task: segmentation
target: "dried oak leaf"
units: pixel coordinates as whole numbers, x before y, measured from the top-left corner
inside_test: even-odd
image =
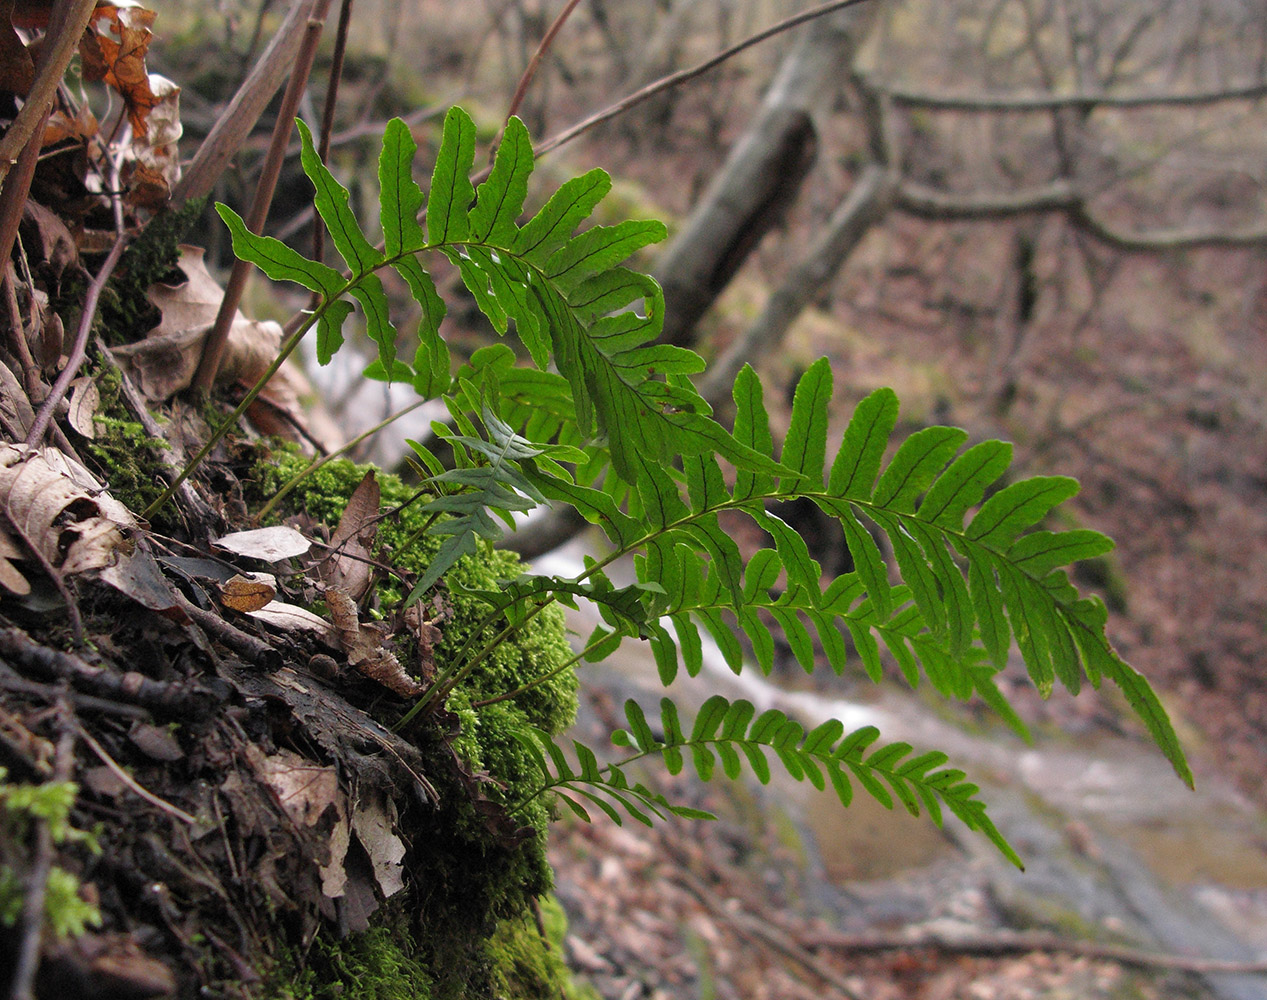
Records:
[[[100,80],[117,91],[123,99],[133,133],[132,162],[127,165],[129,203],[155,209],[166,202],[179,173],[176,145],[181,133],[178,106],[180,88],[167,78],[147,72],[145,59],[152,36],[151,26],[157,13],[129,0],[115,0],[96,8],[80,47],[84,78],[88,80]]]
[[[223,298],[223,290],[207,270],[202,248],[182,246],[178,266],[187,279],[180,285],[157,284],[149,289],[146,296],[162,315],[159,325],[149,332],[145,340],[112,349],[149,401],[161,402],[189,386],[200,362],[206,338],[211,329]],[[223,381],[241,380],[252,383],[260,377],[276,357],[282,338],[282,327],[275,322],[247,320],[239,311],[233,320],[218,378]]]
[[[331,552],[318,566],[318,575],[327,585],[345,592],[353,602],[359,601],[369,589],[372,568],[369,562],[377,530],[381,491],[373,470],[369,470],[353,492],[330,541]]]
[[[0,508],[15,533],[51,567],[68,575],[103,569],[114,561],[117,551],[124,549],[128,533],[137,525],[129,510],[105,493],[102,485],[84,468],[54,448],[30,449],[25,446],[0,443]]]
[[[418,682],[405,671],[393,653],[382,647],[383,636],[374,629],[360,622],[355,603],[347,593],[337,588],[328,588],[325,594],[325,600],[349,663],[359,672],[404,697],[414,697],[425,692],[426,686]]]

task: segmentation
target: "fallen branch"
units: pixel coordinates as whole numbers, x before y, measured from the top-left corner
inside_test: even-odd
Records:
[[[828,950],[840,954],[871,954],[885,951],[925,949],[947,955],[985,957],[998,957],[1036,952],[1058,953],[1106,961],[1142,969],[1162,969],[1204,974],[1267,974],[1267,960],[1235,961],[1153,952],[1125,946],[1063,938],[1053,934],[1000,932],[988,935],[953,936],[926,932],[920,935],[896,934],[847,934],[823,931],[797,933],[797,941],[809,950]]]

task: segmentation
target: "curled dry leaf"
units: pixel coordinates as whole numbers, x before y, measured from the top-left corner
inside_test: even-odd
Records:
[[[364,477],[352,494],[331,539],[331,553],[318,565],[318,575],[327,585],[345,592],[353,602],[359,601],[369,588],[371,577],[370,557],[377,529],[381,490],[372,469]]]
[[[150,301],[161,313],[161,321],[142,341],[112,349],[149,401],[162,402],[190,385],[202,356],[204,342],[213,324],[223,298],[223,290],[207,270],[202,249],[183,245],[178,266],[187,279],[180,285],[156,284],[146,293]],[[281,325],[271,321],[252,321],[237,312],[232,323],[225,354],[218,376],[223,381],[241,380],[252,383],[260,377],[276,357],[282,338]]]
[[[404,887],[402,863],[407,850],[394,831],[396,811],[393,801],[379,792],[365,791],[357,803],[352,814],[352,827],[370,859],[375,879],[385,898],[389,898]]]
[[[329,807],[335,806],[341,812],[343,796],[339,788],[337,772],[335,766],[322,766],[308,760],[289,750],[281,749],[274,754],[266,756],[253,743],[246,747],[247,758],[259,778],[274,791],[281,806],[297,825],[314,826]]]
[[[306,632],[318,638],[333,649],[339,649],[340,645],[337,633],[330,623],[321,617],[301,607],[274,600],[260,609],[247,613],[252,617],[281,632]]]
[[[223,606],[237,611],[247,613],[259,610],[271,603],[276,595],[276,587],[264,580],[239,574],[231,578],[219,588],[219,600]]]
[[[95,438],[95,417],[100,407],[100,393],[91,376],[81,376],[71,382],[69,405],[68,420],[73,428],[82,436],[89,439]]]
[[[9,554],[15,547],[15,535],[55,570],[71,575],[109,567],[137,523],[128,510],[108,495],[88,471],[53,448],[35,449],[0,443],[0,506],[11,530],[0,524],[0,535],[6,539],[0,550],[7,571],[0,571],[0,582],[16,582],[13,559],[22,553]]]
[[[384,636],[371,627],[360,622],[356,606],[347,593],[336,588],[326,590],[325,599],[338,634],[340,644],[347,655],[349,663],[359,672],[403,697],[413,697],[424,693],[426,688],[407,673],[393,653],[382,646]]]
[[[123,99],[133,133],[132,156],[128,168],[128,202],[148,208],[157,208],[167,201],[179,174],[176,144],[181,134],[178,106],[179,87],[165,77],[147,72],[145,59],[152,36],[151,27],[157,13],[129,0],[116,0],[97,6],[80,47],[84,77],[89,81],[100,80],[117,91]]]
[[[312,546],[310,540],[293,528],[286,526],[272,526],[263,528],[233,532],[218,539],[214,544],[218,547],[242,556],[270,562],[276,562],[306,554]]]

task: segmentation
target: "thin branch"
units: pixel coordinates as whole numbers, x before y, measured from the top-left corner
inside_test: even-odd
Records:
[[[1072,211],[1081,204],[1081,197],[1069,181],[1059,180],[1043,187],[1013,192],[992,192],[961,194],[942,191],[916,182],[904,180],[897,189],[895,207],[912,215],[933,220],[967,219],[991,219],[1026,213],[1059,210]]]
[[[1003,112],[1048,111],[1072,108],[1092,109],[1098,107],[1125,108],[1147,108],[1171,106],[1195,107],[1240,100],[1256,100],[1267,97],[1267,82],[1213,90],[1170,93],[1135,93],[1131,94],[1096,91],[1062,94],[961,94],[930,92],[869,79],[866,86],[889,95],[895,103],[929,109],[974,112]]]
[[[798,934],[798,940],[805,947],[815,950],[828,950],[841,954],[871,954],[884,951],[930,949],[943,954],[991,957],[1028,954],[1034,952],[1061,953],[1145,969],[1164,969],[1203,974],[1251,974],[1267,972],[1267,961],[1237,961],[1159,953],[1123,946],[1062,938],[1052,934],[1000,932],[992,935],[948,936],[926,933],[917,937],[906,934],[846,934],[826,931],[811,931]]]
[[[136,795],[167,814],[191,826],[197,825],[197,819],[186,812],[162,799],[142,786],[121,766],[115,761],[98,741],[81,726],[78,731],[80,735],[111,773]]]
[[[335,43],[329,75],[318,142],[318,154],[323,163],[328,161],[331,144],[339,85],[342,77],[352,10],[354,0],[342,0],[336,32]],[[314,203],[311,214],[313,229],[313,260],[322,261],[324,254],[324,240],[325,230]],[[319,297],[314,293],[314,309]]]
[[[286,17],[266,49],[202,143],[173,192],[172,201],[174,206],[209,195],[229,162],[238,152],[283,81],[303,42],[305,33],[303,27],[313,8],[314,0],[293,0]]]
[[[124,222],[117,163],[112,160],[109,179],[116,234],[115,240],[107,256],[89,286],[84,298],[74,341],[66,364],[40,408],[26,438],[28,447],[37,447],[43,439],[58,404],[64,397],[86,357],[88,342],[100,295],[119,261],[127,242],[127,234]]]
[[[667,75],[638,90],[615,103],[539,144],[534,150],[535,156],[541,156],[563,145],[600,124],[613,118],[658,94],[687,82],[709,71],[750,47],[807,22],[840,10],[867,2],[869,0],[834,0],[783,20],[751,36],[693,67]]]
[[[582,0],[568,0],[546,32],[524,71],[515,90],[515,94],[510,100],[510,108],[506,113],[507,122],[519,109],[530,85],[546,55],[563,25]]]
[[[325,19],[331,0],[316,0],[293,65],[290,78],[275,125],[269,150],[264,162],[254,197],[245,222],[252,233],[259,234],[262,230],[282,167],[295,116],[306,87]],[[202,358],[193,383],[196,392],[209,394],[220,366],[232,321],[242,297],[252,265],[238,258],[231,272],[215,322],[205,341]]]
[[[51,872],[55,846],[47,819],[36,817],[34,821],[36,840],[35,853],[27,876],[21,918],[21,937],[12,977],[10,997],[14,1000],[33,1000],[35,980],[38,970],[44,927],[48,879]],[[57,705],[57,719],[65,728],[57,744],[55,770],[51,780],[64,783],[70,779],[74,762],[74,731],[68,718],[71,709],[64,700]]]
[[[19,113],[0,141],[0,181],[5,178],[21,150],[31,142],[39,144],[40,126],[50,108],[65,71],[77,49],[81,38],[96,5],[96,0],[58,0],[50,15],[50,24],[59,26],[46,36],[38,61],[34,83]]]

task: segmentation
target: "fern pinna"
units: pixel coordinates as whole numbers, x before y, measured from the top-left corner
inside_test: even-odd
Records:
[[[735,380],[735,426],[722,428],[689,380],[704,364],[692,351],[655,343],[663,322],[663,297],[655,281],[622,262],[666,233],[660,222],[630,222],[578,230],[611,186],[598,169],[564,183],[527,222],[519,224],[534,160],[526,129],[511,118],[487,179],[473,186],[476,126],[456,107],[446,118],[427,199],[411,174],[416,145],[403,121],[386,128],[379,165],[381,248],[360,229],[344,189],[321,161],[301,123],[302,163],[316,190],[314,202],[349,270],[345,274],[249,230],[230,209],[218,205],[238,253],[276,279],[294,281],[320,294],[321,302],[291,342],[316,326],[318,359],[325,364],[338,349],[355,298],[380,352],[367,377],[410,382],[424,397],[445,396],[456,429],[444,429],[458,467],[446,470],[425,446],[413,442],[443,545],[409,600],[434,585],[460,555],[502,536],[496,520],[547,502],[570,505],[605,532],[612,550],[573,579],[529,575],[481,598],[489,605],[485,631],[445,665],[406,719],[440,700],[487,652],[551,602],[588,598],[604,617],[578,658],[600,659],[627,636],[648,639],[665,685],[703,666],[702,626],[736,672],[745,664],[744,635],[760,668],[772,669],[774,622],[806,671],[822,657],[839,674],[854,655],[871,679],[880,679],[885,648],[912,685],[924,676],[946,697],[980,696],[1023,733],[1025,729],[995,684],[1014,643],[1030,677],[1045,697],[1057,681],[1076,694],[1082,679],[1115,682],[1184,781],[1192,778],[1167,715],[1145,679],[1118,656],[1105,636],[1107,613],[1099,598],[1079,596],[1064,569],[1113,547],[1105,536],[1090,530],[1051,532],[1038,525],[1078,488],[1071,478],[1038,476],[995,488],[1011,465],[1011,446],[994,440],[967,447],[963,430],[933,426],[910,435],[887,457],[899,410],[895,393],[882,388],[859,403],[839,443],[827,441],[833,375],[825,358],[811,367],[797,384],[788,431],[777,455],[758,377],[746,367]],[[836,722],[806,733],[791,719],[712,699],[701,711],[689,740],[681,735],[672,701],[662,707],[665,740],[652,740],[635,706],[624,743],[677,769],[686,750],[707,778],[714,752],[732,777],[742,754],[761,778],[767,746],[794,776],[829,781],[847,804],[850,773],[875,798],[941,817],[938,801],[1011,854],[961,774],[935,752],[898,764],[912,749],[899,743],[862,756],[877,735],[866,729],[846,738]],[[578,744],[579,772],[557,746],[540,735],[530,738],[545,777],[541,786],[577,808],[577,794],[609,810],[611,799],[640,819],[672,806]],[[454,376],[440,327],[446,308],[422,262],[430,252],[447,259],[499,334],[514,326],[536,368],[523,368],[502,344],[479,350]],[[805,498],[841,523],[855,570],[825,582],[802,537],[772,512],[773,504]],[[398,335],[379,273],[388,268],[404,280],[418,309],[417,344],[410,364],[397,355]],[[748,517],[773,540],[745,561],[721,518]],[[632,553],[638,582],[617,588],[603,570]],[[896,565],[889,567],[873,532],[886,538]]]

